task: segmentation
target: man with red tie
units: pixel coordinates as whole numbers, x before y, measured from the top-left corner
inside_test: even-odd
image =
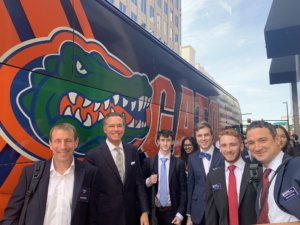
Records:
[[[263,121],[254,121],[248,126],[246,134],[247,137],[248,147],[251,153],[256,159],[262,163],[264,172],[262,177],[262,181],[258,188],[258,193],[256,203],[256,210],[258,218],[257,222],[258,224],[271,223],[276,223],[300,221],[300,161],[300,157],[290,158],[286,153],[282,152],[279,143],[279,137],[276,132],[276,128],[270,123]]]
[[[223,225],[250,225],[256,222],[255,202],[256,194],[255,186],[249,181],[251,180],[250,173],[249,164],[244,162],[241,156],[241,152],[243,149],[243,145],[241,137],[239,133],[231,128],[220,132],[220,151],[225,160],[225,167],[220,167],[210,171],[207,177],[206,190],[206,209],[205,207],[206,224]]]

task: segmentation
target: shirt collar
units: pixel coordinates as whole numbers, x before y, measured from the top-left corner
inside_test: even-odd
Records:
[[[272,171],[276,171],[279,166],[282,162],[284,154],[281,150],[278,155],[269,163],[268,168],[272,169]],[[264,166],[264,170],[266,169]]]
[[[204,150],[200,148],[200,151],[207,153],[212,155],[214,150],[214,145],[212,145],[208,151],[204,151]]]
[[[228,166],[233,165],[237,166],[235,167],[241,170],[243,170],[243,169],[245,165],[245,163],[243,159],[242,158],[241,156],[236,162],[232,164],[227,162],[225,159],[225,166],[226,170],[228,170]]]
[[[75,164],[75,160],[73,156],[72,162],[70,166],[65,172],[64,174],[66,174],[70,172],[72,170],[74,170]],[[53,157],[52,157],[50,169],[50,173],[54,173],[52,172],[58,173],[55,169],[54,164]]]
[[[113,145],[107,138],[106,140],[106,144],[107,144],[110,151],[111,151],[117,147],[122,149],[123,151],[123,146],[121,141],[119,146],[117,146]]]
[[[170,161],[171,153],[166,156],[164,155],[159,151],[158,153],[158,157],[159,159],[162,158],[168,158]]]

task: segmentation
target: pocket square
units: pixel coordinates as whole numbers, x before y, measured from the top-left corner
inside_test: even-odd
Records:
[[[134,165],[135,163],[135,161],[133,161],[132,160],[131,165]]]
[[[213,184],[212,186],[212,190],[213,192],[218,191],[222,189],[221,187],[221,183],[217,183],[219,184]]]

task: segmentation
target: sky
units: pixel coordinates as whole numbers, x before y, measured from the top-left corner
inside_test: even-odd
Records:
[[[252,113],[249,115],[243,115],[243,119],[251,118],[253,120],[277,120],[286,119],[286,106],[283,102],[288,101],[289,112],[291,112],[291,95],[290,84],[283,84],[269,85],[269,71],[271,59],[267,59],[264,35],[264,29],[272,2],[271,0],[182,0],[182,46],[190,45],[196,50],[196,63],[200,63],[209,74],[227,91],[235,97],[239,101],[242,114]]]

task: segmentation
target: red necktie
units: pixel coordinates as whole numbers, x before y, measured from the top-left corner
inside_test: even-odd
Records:
[[[229,177],[228,194],[228,198],[229,216],[229,224],[232,225],[237,225],[239,224],[238,213],[238,198],[236,186],[236,180],[234,172],[235,166],[236,165],[231,165],[228,167],[229,171]]]
[[[260,207],[261,209],[260,214],[257,221],[258,224],[269,223],[268,210],[268,193],[266,193],[265,201],[263,203],[263,197],[267,187],[269,183],[269,181],[268,177],[272,170],[270,169],[265,169],[264,174],[263,172],[262,183],[262,187],[260,197]]]

